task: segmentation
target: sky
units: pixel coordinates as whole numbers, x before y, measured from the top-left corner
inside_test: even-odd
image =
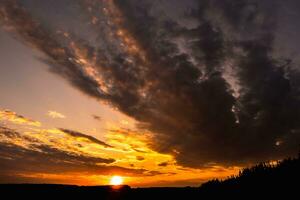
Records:
[[[89,185],[107,185],[113,175],[123,176],[125,184],[135,187],[166,186],[197,186],[206,181],[215,178],[224,178],[238,173],[241,168],[265,161],[272,162],[297,154],[300,147],[300,40],[298,36],[300,32],[300,3],[296,0],[281,1],[277,0],[188,0],[184,1],[176,0],[63,0],[59,1],[17,0],[2,0],[0,7],[0,183],[51,183]]]

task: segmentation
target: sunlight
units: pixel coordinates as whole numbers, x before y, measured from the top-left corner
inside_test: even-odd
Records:
[[[113,176],[110,180],[110,185],[115,185],[113,186],[121,185],[123,182],[123,178],[120,176]]]

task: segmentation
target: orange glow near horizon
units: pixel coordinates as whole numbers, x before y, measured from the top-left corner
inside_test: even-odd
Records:
[[[4,134],[0,134],[0,141],[4,141],[13,146],[36,152],[34,148],[38,145],[46,146],[79,158],[84,157],[92,160],[100,158],[103,159],[109,159],[113,158],[113,162],[109,162],[105,164],[97,163],[90,165],[79,162],[74,163],[74,168],[70,169],[65,163],[61,164],[53,164],[43,160],[43,164],[49,168],[56,170],[42,171],[36,169],[31,172],[22,172],[17,176],[22,179],[43,182],[53,182],[63,184],[92,185],[122,185],[126,176],[126,184],[135,187],[164,186],[168,185],[177,186],[196,186],[207,180],[215,178],[224,178],[238,173],[241,168],[236,166],[226,167],[217,165],[202,169],[193,168],[182,166],[176,162],[176,158],[171,154],[157,152],[151,145],[153,133],[141,131],[134,128],[134,122],[129,119],[125,118],[119,124],[106,122],[106,131],[102,133],[103,137],[97,139],[85,134],[68,134],[59,129],[49,127],[45,128],[39,121],[35,122],[41,124],[40,128],[31,123],[24,123],[20,124],[19,121],[13,120],[8,121],[6,116],[11,114],[7,112],[2,112],[4,116],[0,116],[0,121],[5,122],[7,126],[14,127],[21,136]],[[27,118],[22,116],[22,121],[29,121]],[[102,145],[100,139],[109,146]],[[14,116],[20,116],[16,112]],[[104,171],[99,170],[98,167],[103,169]]]
[[[93,167],[89,167],[85,165],[79,165],[70,172],[68,168],[60,167],[65,173],[47,172],[26,172],[19,174],[19,177],[31,180],[42,180],[42,182],[50,182],[54,180],[56,183],[86,185],[122,185],[124,181],[124,177],[126,177],[126,184],[134,187],[175,184],[174,186],[197,185],[206,180],[214,178],[224,178],[230,175],[236,174],[241,169],[238,167],[232,167],[212,166],[208,169],[198,169],[186,167],[179,165],[173,155],[160,153],[151,147],[152,136],[151,133],[131,130],[122,128],[118,125],[129,127],[135,122],[129,122],[127,118],[125,122],[119,124],[109,123],[106,126],[107,130],[104,134],[103,141],[110,146],[104,146],[94,140],[90,137],[82,135],[71,135],[66,133],[61,130],[53,128],[45,129],[43,127],[36,127],[32,124],[20,124],[14,120],[10,122],[21,126],[19,130],[22,137],[15,138],[4,135],[0,135],[0,141],[5,141],[9,144],[31,150],[33,143],[41,144],[53,148],[55,148],[73,155],[78,155],[96,158],[102,158],[107,159],[114,158],[114,162],[104,165],[113,170],[102,173],[97,169],[97,164]],[[0,118],[0,122],[6,119]],[[81,172],[85,172],[83,177]]]

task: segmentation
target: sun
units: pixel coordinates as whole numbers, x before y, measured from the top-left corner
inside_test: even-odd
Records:
[[[113,176],[110,180],[110,185],[114,185],[115,186],[123,184],[123,178],[120,176]]]

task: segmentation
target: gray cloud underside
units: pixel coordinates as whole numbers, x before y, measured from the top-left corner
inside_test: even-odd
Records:
[[[15,5],[14,1],[1,1],[0,6],[0,16],[4,25],[13,27],[24,40],[45,54],[52,71],[63,77],[84,93],[104,101],[140,122],[139,127],[150,130],[155,134],[153,147],[160,152],[172,152],[179,163],[188,166],[198,167],[215,163],[226,165],[281,158],[296,152],[300,141],[300,98],[299,91],[300,80],[299,72],[294,69],[290,61],[275,58],[272,53],[276,28],[276,17],[277,1],[228,1],[204,0],[196,2],[197,8],[186,13],[185,18],[198,22],[194,28],[183,27],[176,21],[169,19],[162,20],[161,16],[150,14],[150,5],[134,0],[127,1],[117,0],[113,3],[121,13],[124,20],[121,24],[110,25],[109,18],[98,10],[105,7],[104,3],[90,0],[94,4],[83,16],[97,16],[100,20],[94,24],[90,24],[91,28],[98,36],[96,44],[86,39],[79,39],[71,35],[72,41],[85,51],[85,59],[92,63],[91,67],[97,73],[94,77],[86,73],[84,64],[74,61],[78,58],[73,49],[63,44],[68,43],[42,24],[36,23],[25,10]],[[109,35],[118,28],[126,29],[137,42],[140,48],[145,53],[146,61],[142,59],[140,54],[132,54],[122,48],[122,43],[119,38]],[[83,11],[87,10],[85,4],[81,4]],[[102,78],[100,84],[95,77]],[[277,141],[281,141],[279,146],[275,145]]]

